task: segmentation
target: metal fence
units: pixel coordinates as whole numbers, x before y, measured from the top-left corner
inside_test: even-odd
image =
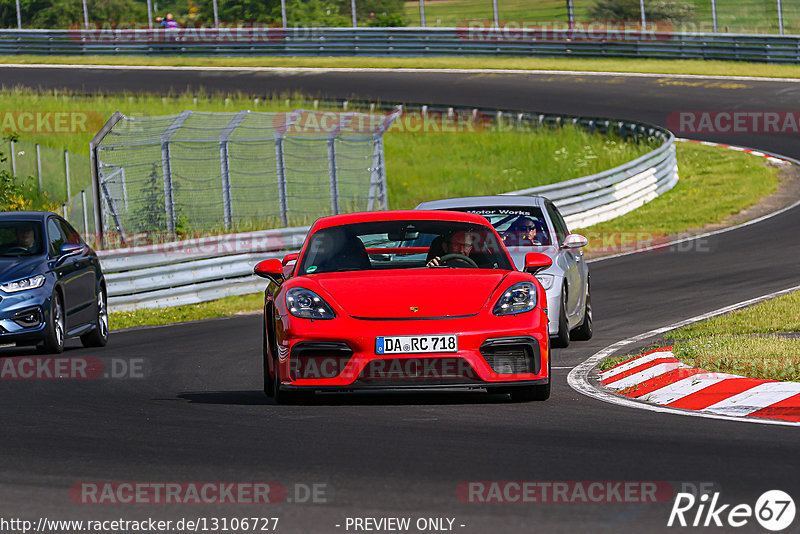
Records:
[[[0,151],[9,155],[5,164],[7,170],[19,178],[25,180],[31,180],[38,188],[40,192],[44,192],[53,203],[60,205],[82,189],[87,188],[91,185],[91,178],[89,158],[60,149],[44,146],[24,140],[12,141],[0,141]]]
[[[669,2],[646,0],[620,2],[614,16],[635,24],[646,24],[656,20],[661,26],[672,25],[678,31],[694,31],[752,33],[800,33],[800,0],[674,0]],[[456,27],[478,22],[497,27],[512,25],[575,26],[607,21],[610,13],[596,10],[597,0],[570,0],[542,3],[513,0],[471,0],[467,2],[426,2],[406,2],[403,13],[392,13],[391,24],[421,27]],[[39,5],[29,7],[17,0],[15,9],[0,10],[0,28],[43,28],[39,24],[48,24],[48,28],[92,28],[130,26],[152,29],[162,27],[154,12],[159,10],[157,2],[149,0],[144,4],[136,4],[132,12],[118,13],[109,12],[109,6],[97,4],[92,0],[71,0],[80,16],[69,19],[62,15],[43,17]],[[225,17],[225,0],[211,0],[212,6],[207,20],[199,20],[197,14],[189,11],[190,5],[174,6],[176,18],[183,27],[205,25],[212,27],[234,26],[243,22]],[[348,12],[327,25],[372,26],[389,23],[384,13],[375,13],[371,3],[363,0],[352,0],[347,6]],[[281,2],[281,19],[264,10],[255,9],[252,20],[286,28],[290,19],[305,21],[306,25],[321,24],[306,9],[299,13],[287,12],[286,2]],[[325,20],[334,20],[330,15]]]
[[[181,32],[165,37],[163,32],[125,30],[89,34],[67,30],[0,30],[0,54],[155,55],[197,55],[354,56],[452,56],[457,55],[594,57],[726,60],[795,63],[800,62],[800,37],[711,33],[680,33],[653,31],[624,30],[561,29],[493,28],[481,26],[473,28],[386,29],[366,28],[353,29],[334,28],[272,30],[262,33],[244,32]]]
[[[97,227],[109,239],[124,244],[137,233],[160,236],[160,240],[173,240],[176,236],[308,224],[321,215],[386,208],[387,204],[382,135],[397,117],[398,112],[383,114],[304,110],[282,113],[253,112],[219,113],[185,111],[177,115],[153,117],[126,117],[118,112],[91,145],[96,166]]]
[[[251,275],[253,266],[262,259],[282,257],[288,253],[299,249],[308,230],[307,226],[197,238],[170,243],[139,245],[117,250],[99,251],[108,284],[110,308],[117,310],[196,303],[232,295],[256,292],[264,287],[264,281]],[[594,118],[432,106],[407,106],[401,109],[425,113],[468,115],[490,121],[491,125],[501,130],[556,127],[572,124],[593,132],[612,134],[632,142],[650,141],[660,145],[645,156],[600,174],[529,190],[517,191],[507,194],[542,194],[552,198],[565,214],[571,226],[586,226],[632,210],[674,186],[678,178],[673,135],[667,130],[643,123]],[[350,106],[381,109],[373,104],[350,102]]]

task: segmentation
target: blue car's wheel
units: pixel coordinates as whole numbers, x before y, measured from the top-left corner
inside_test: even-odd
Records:
[[[106,345],[108,341],[109,329],[107,306],[107,301],[105,289],[101,288],[97,295],[95,324],[93,330],[85,334],[80,337],[82,344],[86,347],[102,347]]]
[[[50,309],[50,315],[47,322],[46,333],[45,337],[41,346],[42,351],[46,353],[62,353],[64,349],[66,326],[63,304],[59,293],[55,292],[52,297]]]

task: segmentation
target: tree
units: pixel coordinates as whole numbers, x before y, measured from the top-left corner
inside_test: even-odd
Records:
[[[158,164],[154,163],[147,179],[143,184],[141,202],[140,208],[136,210],[136,214],[133,219],[133,224],[135,231],[155,234],[166,232],[167,228],[167,218],[165,210],[164,193],[164,183],[160,176]]]

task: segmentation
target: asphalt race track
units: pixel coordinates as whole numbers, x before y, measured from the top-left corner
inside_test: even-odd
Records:
[[[800,500],[800,443],[798,429],[654,413],[607,404],[579,395],[565,383],[568,370],[599,350],[623,338],[757,296],[797,285],[800,271],[800,209],[794,209],[762,222],[665,251],[637,254],[591,264],[596,336],[554,353],[554,390],[548,403],[511,404],[505,397],[479,393],[382,393],[324,397],[313,406],[276,406],[261,393],[259,316],[249,316],[114,333],[107,348],[89,350],[72,341],[66,354],[141,365],[141,378],[82,380],[4,380],[0,388],[2,427],[0,478],[0,517],[83,519],[278,516],[278,532],[346,532],[347,517],[454,517],[453,529],[462,533],[571,532],[653,532],[685,530],[666,527],[674,494],[654,503],[528,503],[506,504],[463,503],[455,493],[466,481],[665,481],[680,489],[681,484],[712,483],[722,503],[752,505],[765,490],[780,489]],[[259,95],[295,91],[326,97],[450,104],[638,119],[664,125],[670,113],[683,110],[797,111],[800,82],[532,74],[228,72],[193,70],[28,69],[0,68],[1,84],[86,91],[241,91]],[[70,497],[69,487],[86,481],[179,482],[279,482],[288,489],[291,501],[272,505],[80,504]],[[749,146],[800,158],[797,134],[752,134],[691,136]],[[323,483],[326,493],[314,503],[303,502],[304,487]],[[754,519],[738,531],[763,531]]]

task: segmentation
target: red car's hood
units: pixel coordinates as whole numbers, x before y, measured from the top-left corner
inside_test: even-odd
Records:
[[[432,269],[424,270],[415,269],[380,272],[355,272],[312,275],[315,280],[349,316],[371,318],[417,318],[459,316],[476,314],[480,311],[497,287],[510,272],[501,270],[452,269]]]

